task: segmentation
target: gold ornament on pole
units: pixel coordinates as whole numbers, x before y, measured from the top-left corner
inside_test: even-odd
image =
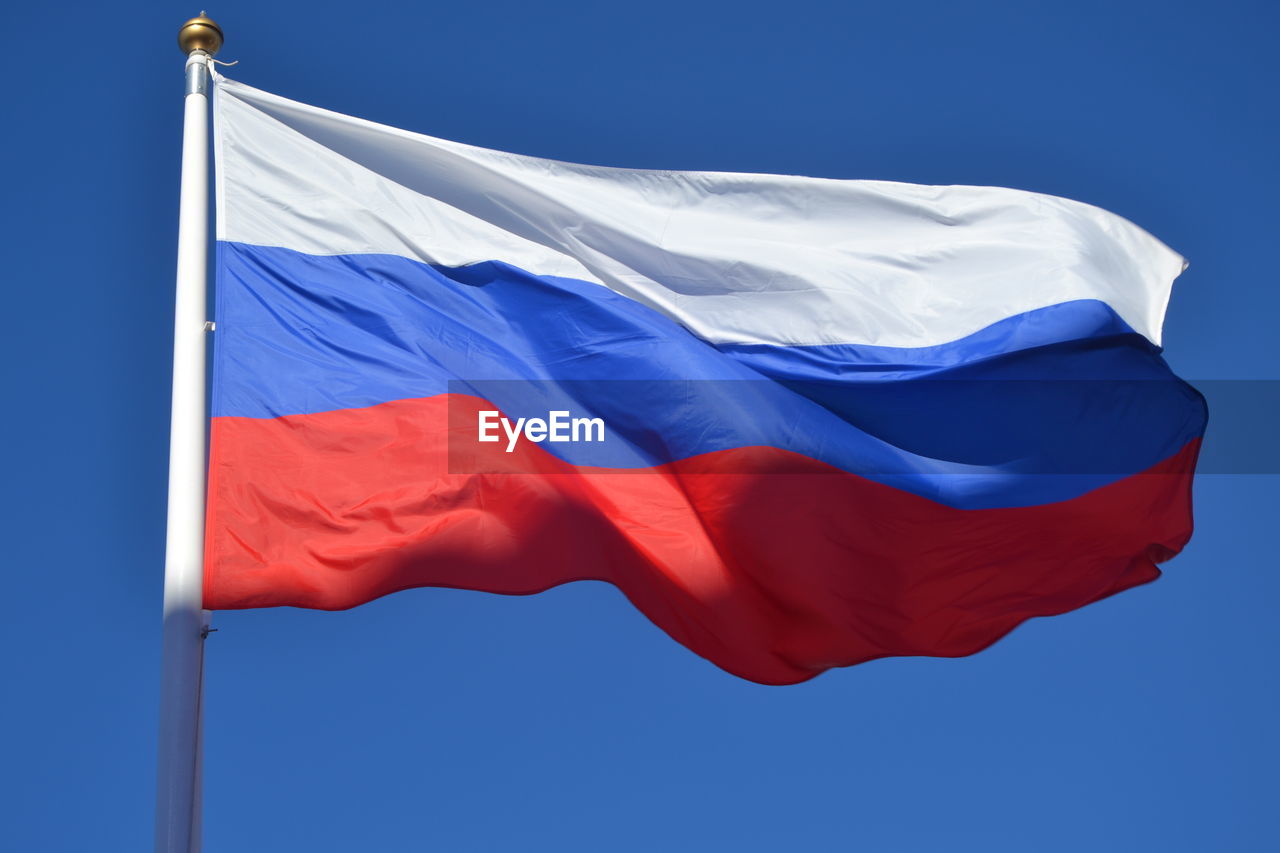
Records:
[[[189,20],[182,26],[178,35],[178,43],[182,51],[189,55],[192,51],[199,50],[203,51],[211,56],[215,55],[223,44],[223,33],[219,26],[202,11],[200,15]]]

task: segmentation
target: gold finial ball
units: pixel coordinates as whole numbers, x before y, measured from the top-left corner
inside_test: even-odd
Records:
[[[184,54],[189,54],[195,50],[201,50],[212,56],[217,53],[223,42],[223,34],[219,26],[202,12],[199,16],[192,18],[185,23],[178,34],[178,43]]]

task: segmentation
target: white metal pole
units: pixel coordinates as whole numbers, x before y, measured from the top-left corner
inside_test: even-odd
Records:
[[[176,287],[166,553],[163,604],[162,675],[159,729],[156,828],[156,853],[199,853],[200,841],[201,698],[203,675],[203,647],[209,616],[202,608],[204,521],[206,477],[206,281],[208,250],[208,61],[222,41],[217,25],[203,17],[187,22],[178,40],[187,53]]]

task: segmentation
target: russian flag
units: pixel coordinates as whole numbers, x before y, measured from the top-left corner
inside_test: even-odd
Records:
[[[209,609],[281,606],[345,609],[400,589],[434,585],[522,595],[581,578],[610,581],[671,637],[728,671],[761,683],[797,683],[828,669],[892,655],[962,656],[981,650],[1030,617],[1061,613],[1153,579],[1191,535],[1190,485],[1207,411],[1199,393],[1173,375],[1161,357],[1160,325],[1183,259],[1131,222],[1086,204],[1020,190],[723,173],[626,170],[555,162],[449,142],[318,109],[219,78],[215,87],[218,259],[205,596]]]

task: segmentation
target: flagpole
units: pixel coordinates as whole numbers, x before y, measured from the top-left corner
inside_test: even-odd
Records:
[[[198,853],[200,846],[201,697],[203,674],[203,646],[208,627],[208,612],[202,609],[204,519],[206,476],[206,270],[208,255],[208,183],[209,61],[223,43],[220,27],[202,14],[183,25],[177,40],[187,55],[176,286],[166,554],[163,606],[162,671],[157,774],[156,853]]]

